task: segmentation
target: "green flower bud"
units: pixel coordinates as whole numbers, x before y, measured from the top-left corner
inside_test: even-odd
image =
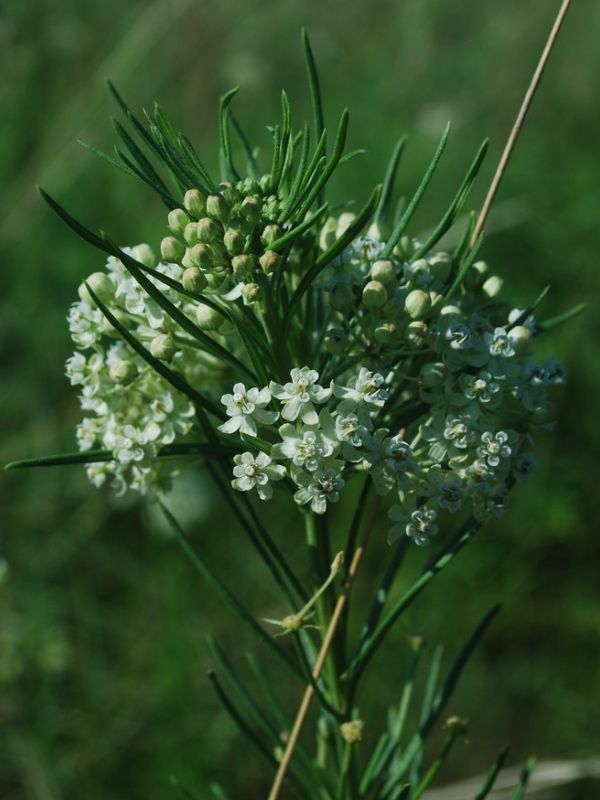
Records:
[[[451,304],[443,306],[440,310],[440,316],[459,315],[461,313],[458,306]]]
[[[356,743],[361,741],[364,727],[364,722],[360,720],[354,720],[345,722],[340,725],[340,733],[345,741],[350,744]]]
[[[509,337],[516,352],[521,353],[527,349],[530,343],[532,336],[531,332],[526,326],[519,325],[509,329]]]
[[[101,329],[103,334],[111,338],[120,338],[121,334],[106,317],[103,317],[101,324]],[[124,312],[119,309],[112,309],[112,313],[118,322],[126,326],[127,316]]]
[[[260,189],[264,192],[270,191],[272,183],[272,178],[270,174],[262,176],[259,181]]]
[[[207,197],[206,204],[206,212],[209,217],[222,222],[226,222],[229,217],[229,205],[222,194],[212,194]]]
[[[204,197],[198,189],[189,189],[184,196],[184,205],[187,211],[194,217],[199,218],[205,214],[206,208],[206,203]]]
[[[481,286],[489,269],[487,263],[483,261],[477,261],[472,266],[467,273],[464,280],[467,288],[476,288]]]
[[[468,731],[468,720],[457,716],[451,716],[446,720],[445,724],[445,728],[451,733],[455,735],[466,735]]]
[[[199,303],[196,308],[196,317],[199,327],[206,331],[215,331],[219,329],[224,321],[224,317],[220,312],[205,304]]]
[[[228,204],[229,208],[233,205],[239,200],[239,196],[237,190],[235,189],[230,181],[224,181],[219,184],[220,193]]]
[[[235,278],[239,281],[249,281],[251,278],[256,268],[256,260],[254,256],[246,254],[241,254],[233,258],[231,262]]]
[[[268,247],[279,238],[282,234],[282,229],[278,225],[274,224],[270,224],[265,227],[261,236],[261,240],[262,244]]]
[[[429,295],[431,303],[431,309],[438,305],[443,301],[443,295],[439,293],[434,291],[429,291]]]
[[[393,253],[401,260],[409,260],[415,252],[415,247],[411,238],[407,236],[403,236],[394,248]]]
[[[176,345],[173,337],[169,334],[160,334],[154,338],[150,344],[150,352],[155,358],[166,361],[170,361],[176,353]]]
[[[236,229],[229,229],[224,233],[223,241],[228,254],[232,256],[242,253],[244,248],[244,238]]]
[[[404,306],[407,313],[412,319],[417,319],[422,317],[427,314],[431,307],[431,299],[428,293],[417,289],[410,292],[406,297]]]
[[[391,229],[390,225],[381,221],[379,221],[371,224],[367,231],[367,235],[371,238],[376,239],[380,241],[386,241],[391,233]]]
[[[191,222],[186,225],[183,233],[183,237],[188,245],[193,246],[199,242],[198,233],[198,222]]]
[[[156,266],[157,262],[156,255],[150,245],[143,243],[133,248],[136,260],[145,265],[152,268]]]
[[[397,334],[397,325],[393,322],[386,322],[377,326],[374,331],[374,337],[377,342],[381,344],[388,344],[396,338]]]
[[[210,249],[206,244],[198,243],[188,250],[190,266],[194,266],[204,268],[209,268],[214,260]]]
[[[175,208],[168,213],[168,226],[171,231],[176,234],[181,234],[190,221],[186,212],[180,208]]]
[[[419,377],[422,386],[429,388],[436,388],[442,386],[445,380],[447,373],[447,368],[443,363],[439,362],[425,364],[421,369]]]
[[[340,215],[337,222],[336,231],[336,238],[340,238],[347,230],[356,219],[356,214],[352,212],[345,212]]]
[[[482,289],[484,293],[490,298],[494,298],[501,292],[503,285],[503,279],[495,275],[488,278],[483,284]]]
[[[260,288],[258,284],[254,283],[246,283],[242,288],[242,296],[246,304],[250,304],[260,299]]]
[[[370,275],[373,280],[386,284],[392,282],[395,277],[395,269],[392,261],[386,259],[386,260],[376,260],[371,267]]]
[[[126,385],[130,383],[137,376],[137,369],[133,363],[126,361],[118,361],[113,363],[112,363],[109,369],[109,378],[115,383]]]
[[[242,218],[248,222],[253,223],[257,222],[260,217],[261,211],[261,203],[256,197],[248,196],[242,202],[240,209],[240,214]]]
[[[337,219],[333,217],[329,217],[324,224],[320,232],[319,243],[320,249],[324,251],[328,249],[336,240]]]
[[[94,301],[88,291],[86,282],[94,293],[102,303],[107,303],[110,299],[114,297],[115,288],[113,283],[105,272],[95,272],[88,277],[86,281],[80,285],[78,292],[80,299],[90,305],[94,305]]]
[[[407,340],[416,347],[420,347],[425,344],[428,331],[428,326],[423,322],[415,320],[409,323],[407,330]]]
[[[330,293],[330,304],[334,309],[343,313],[347,312],[354,306],[354,296],[350,287],[346,285],[336,285]]]
[[[370,280],[365,286],[362,293],[362,302],[367,309],[375,309],[383,307],[388,299],[388,295],[384,285],[380,281],[374,280]]]
[[[195,293],[200,292],[207,286],[207,281],[206,277],[197,266],[191,266],[184,271],[181,281],[183,286],[186,291],[195,292]]]
[[[259,193],[260,189],[259,182],[252,178],[245,178],[241,184],[241,192],[247,195],[255,195]]]
[[[429,258],[429,268],[433,275],[440,281],[445,281],[449,278],[452,266],[452,259],[447,253],[439,253]]]
[[[196,225],[197,235],[198,241],[202,243],[209,244],[218,240],[221,236],[221,229],[217,222],[212,219],[207,217],[200,219]]]
[[[282,261],[282,257],[277,253],[275,251],[267,250],[259,259],[260,266],[265,274],[271,274],[276,271]]]
[[[345,351],[347,340],[347,334],[342,328],[331,328],[326,333],[324,339],[324,345],[327,352],[336,355],[340,354]]]
[[[166,262],[179,263],[185,254],[186,249],[183,243],[173,237],[169,236],[164,238],[161,242],[161,247],[160,247],[162,259]]]

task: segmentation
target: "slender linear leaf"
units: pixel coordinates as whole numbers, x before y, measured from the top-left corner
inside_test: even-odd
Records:
[[[309,38],[307,31],[303,27],[302,32],[302,41],[304,50],[305,64],[309,85],[313,115],[313,124],[315,135],[317,139],[324,133],[324,119],[321,92],[317,68]]]
[[[539,328],[543,331],[545,331],[564,323],[577,316],[587,309],[588,305],[587,303],[582,303],[558,315],[538,323]]]
[[[534,769],[536,761],[532,757],[526,761],[521,774],[517,785],[511,796],[511,800],[522,800],[525,794],[529,780]]]
[[[408,136],[404,135],[397,143],[392,154],[384,179],[381,197],[375,216],[375,221],[380,224],[387,216],[392,200],[397,172],[401,157],[404,151]]]
[[[503,766],[509,751],[509,747],[505,746],[490,769],[481,788],[473,800],[485,800],[492,789],[499,773]]]
[[[228,173],[228,177],[235,180],[240,180],[240,176],[235,167],[233,160],[229,129],[229,105],[239,90],[239,85],[226,92],[222,97],[220,101],[218,118],[219,122],[219,134],[221,150],[225,167]]]

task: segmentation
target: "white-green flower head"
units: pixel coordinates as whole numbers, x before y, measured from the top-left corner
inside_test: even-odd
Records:
[[[355,378],[349,380],[346,386],[334,385],[333,390],[336,396],[342,399],[340,409],[350,410],[365,403],[381,409],[389,397],[389,391],[384,387],[385,381],[384,376],[378,373],[374,373],[363,367]]]
[[[292,369],[290,375],[291,381],[283,385],[271,381],[270,389],[273,396],[282,402],[283,406],[281,414],[282,418],[293,423],[299,416],[306,425],[317,425],[319,420],[314,404],[321,404],[328,400],[331,395],[331,388],[324,388],[317,383],[319,376],[318,371],[305,367]]]
[[[265,425],[272,425],[277,419],[279,413],[265,410],[271,401],[271,391],[267,386],[262,389],[252,388],[246,390],[244,383],[236,383],[233,388],[233,394],[224,394],[221,398],[221,402],[226,408],[226,414],[231,418],[219,426],[219,430],[230,435],[237,432],[251,436],[257,436],[257,423]]]
[[[499,431],[494,434],[486,430],[481,436],[481,444],[477,449],[477,454],[480,459],[488,464],[489,467],[497,467],[502,459],[508,459],[512,453],[511,448],[507,443],[509,439],[508,433],[504,431]]]
[[[300,487],[294,494],[295,501],[300,505],[309,505],[313,513],[322,514],[326,512],[328,503],[339,501],[340,493],[346,483],[341,476],[341,465],[337,462],[333,462],[326,467],[320,468],[313,472],[293,471],[293,478]]]
[[[239,491],[250,491],[255,488],[261,500],[267,500],[272,497],[273,491],[270,481],[278,481],[285,477],[286,471],[284,466],[272,463],[272,458],[262,451],[255,457],[250,451],[235,455],[233,472],[234,478],[231,483],[232,487]]]
[[[302,467],[310,472],[316,471],[325,459],[333,455],[336,448],[335,443],[324,435],[323,431],[317,429],[304,427],[299,430],[292,424],[286,423],[278,429],[283,442],[274,444],[270,453],[274,459],[289,459],[296,467]]]

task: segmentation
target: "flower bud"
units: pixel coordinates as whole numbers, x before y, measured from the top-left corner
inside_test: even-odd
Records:
[[[340,725],[340,732],[343,738],[347,743],[352,744],[361,741],[364,726],[364,722],[360,720],[354,720],[345,722]]]
[[[476,288],[481,286],[489,269],[487,263],[483,261],[476,261],[465,275],[464,281],[467,288]]]
[[[459,315],[461,312],[458,306],[451,304],[447,304],[449,305],[443,306],[440,310],[440,316],[450,316]]]
[[[268,275],[275,272],[281,263],[282,257],[274,251],[268,250],[260,257],[259,262],[264,273]]]
[[[176,263],[180,262],[185,253],[185,246],[176,238],[170,236],[164,238],[161,242],[161,256],[164,261]]]
[[[392,261],[386,259],[384,260],[376,260],[371,267],[370,275],[373,280],[386,284],[394,280],[395,274],[394,266]]]
[[[494,298],[501,292],[503,285],[503,280],[498,276],[490,276],[483,284],[482,289],[484,293],[490,298]]]
[[[272,182],[272,178],[270,174],[266,174],[261,177],[259,183],[260,189],[264,192],[268,192],[271,190]]]
[[[206,200],[206,214],[212,218],[223,222],[227,221],[229,214],[229,206],[223,195],[218,193],[209,195]]]
[[[367,236],[374,239],[381,241],[386,241],[391,233],[391,229],[390,225],[382,221],[378,221],[371,224],[367,232]]]
[[[224,320],[224,316],[218,311],[203,303],[199,303],[196,308],[196,317],[199,327],[206,331],[215,331],[220,328]]]
[[[150,352],[155,358],[166,361],[170,361],[176,353],[176,346],[173,337],[169,334],[160,334],[154,338],[150,344]]]
[[[457,716],[451,716],[446,720],[445,724],[445,728],[451,733],[455,735],[465,735],[468,730],[468,720]]]
[[[380,281],[374,280],[370,280],[365,286],[362,293],[362,301],[366,308],[371,309],[375,309],[383,307],[388,299],[388,295],[384,285]]]
[[[241,187],[241,192],[247,195],[257,195],[260,191],[260,187],[259,182],[252,178],[247,178],[242,181]]]
[[[439,293],[434,291],[429,291],[429,295],[431,303],[431,309],[441,303],[443,299],[443,295]]]
[[[250,304],[260,299],[260,288],[258,284],[254,283],[245,283],[242,288],[242,295],[243,299],[246,304]]]
[[[345,212],[340,215],[337,222],[336,231],[336,238],[340,238],[347,230],[352,224],[356,218],[356,214],[352,212]]]
[[[428,261],[430,271],[439,281],[446,281],[450,275],[452,264],[452,259],[447,253],[438,253],[430,258]]]
[[[120,338],[121,334],[106,317],[103,317],[101,323],[101,329],[103,334],[111,338]],[[118,323],[125,324],[127,318],[125,313],[119,309],[113,309],[112,312]]]
[[[257,222],[260,216],[261,210],[261,205],[259,201],[256,197],[248,196],[242,202],[240,208],[240,214],[245,221],[252,223]]]
[[[443,385],[447,374],[447,368],[443,363],[438,362],[426,364],[422,367],[419,376],[420,381],[423,387],[430,388],[437,388]]]
[[[249,281],[251,278],[256,268],[256,260],[254,256],[246,254],[242,254],[234,257],[231,262],[235,278],[239,281]]]
[[[415,247],[411,238],[407,236],[403,236],[394,248],[393,253],[401,260],[409,260],[415,252]]]
[[[407,331],[407,338],[410,343],[416,347],[420,347],[424,345],[428,331],[428,326],[423,322],[415,320],[409,323]]]
[[[431,299],[428,293],[421,290],[415,289],[407,295],[404,306],[407,313],[412,319],[418,319],[426,315],[431,307]]]
[[[343,284],[338,284],[330,291],[330,305],[336,310],[344,313],[350,310],[354,304],[354,296],[351,288],[347,285]]]
[[[94,301],[88,291],[86,282],[94,293],[102,303],[106,303],[114,296],[115,288],[113,283],[105,272],[95,272],[88,277],[86,281],[80,285],[78,292],[80,299],[90,305],[94,305]]]
[[[377,342],[384,345],[388,344],[396,338],[397,334],[397,326],[395,322],[384,322],[376,327],[374,331],[374,337]]]
[[[243,252],[244,246],[244,238],[236,229],[228,229],[225,233],[223,239],[224,244],[227,251],[230,256],[234,256]]]
[[[210,248],[204,244],[200,243],[193,246],[188,252],[191,265],[198,267],[207,268],[211,266],[213,258]]]
[[[326,251],[336,240],[336,236],[337,220],[333,217],[329,217],[324,224],[321,230],[319,240],[319,246],[321,250]]]
[[[512,344],[516,352],[521,353],[528,348],[532,336],[531,331],[526,327],[521,324],[510,329],[508,333]]]
[[[168,226],[171,231],[176,234],[181,234],[190,221],[186,212],[180,208],[175,208],[168,213]]]
[[[157,262],[156,256],[152,248],[147,243],[142,243],[133,248],[136,260],[145,265],[152,268],[156,266]]]
[[[199,218],[204,215],[206,208],[206,203],[204,198],[200,191],[196,189],[189,189],[184,196],[184,205],[187,211],[194,217]]]
[[[195,293],[200,292],[207,286],[207,280],[205,276],[197,266],[192,266],[184,270],[181,281],[183,286],[186,291],[195,292]]]
[[[270,247],[282,234],[282,230],[278,225],[274,224],[270,224],[265,227],[261,236],[261,243],[267,247]]]
[[[220,226],[213,220],[208,217],[204,217],[198,221],[196,229],[197,231],[197,237],[199,242],[207,244],[215,242],[220,238],[221,232]]]
[[[331,328],[326,333],[324,339],[324,346],[327,351],[328,352],[335,355],[341,354],[345,349],[347,340],[347,334],[342,328]]]
[[[126,361],[116,361],[109,366],[109,378],[115,383],[125,385],[130,384],[137,374],[137,369],[133,363]]]

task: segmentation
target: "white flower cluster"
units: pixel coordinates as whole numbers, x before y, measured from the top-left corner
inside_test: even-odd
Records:
[[[79,447],[83,452],[95,448],[111,450],[113,460],[88,464],[87,471],[90,480],[98,487],[109,479],[120,494],[129,488],[145,493],[167,482],[174,468],[156,460],[159,449],[189,434],[194,422],[194,407],[182,394],[176,391],[121,339],[119,334],[95,305],[83,283],[79,301],[71,307],[68,319],[71,335],[78,351],[66,362],[66,373],[72,385],[80,387],[80,404],[86,415],[76,430]],[[109,257],[105,272],[93,273],[87,282],[95,294],[111,311],[117,320],[129,330],[159,359],[167,361],[191,382],[210,379],[216,368],[206,356],[200,359],[184,337],[173,333],[171,320],[137,283],[119,260]],[[175,264],[158,264],[147,244],[124,251],[171,278],[180,279],[182,270]],[[181,302],[181,296],[159,284],[161,288],[173,303],[191,316],[198,304]]]

